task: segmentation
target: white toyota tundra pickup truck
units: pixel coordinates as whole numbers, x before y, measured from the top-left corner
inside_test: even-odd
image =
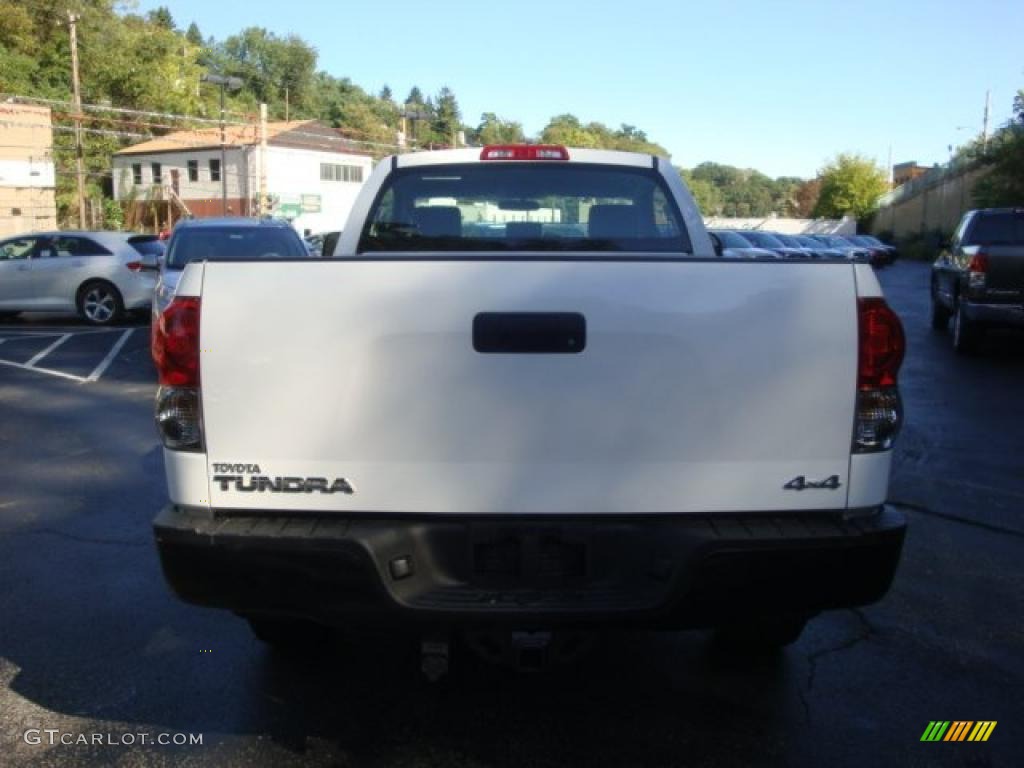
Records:
[[[903,414],[896,379],[905,349],[902,329],[869,265],[822,260],[734,260],[716,255],[690,193],[666,158],[535,144],[405,154],[380,161],[361,191],[331,259],[213,260],[189,263],[153,335],[159,382],[155,416],[163,442],[169,503],[155,519],[155,536],[165,577],[180,598],[245,616],[262,639],[283,644],[323,627],[409,627],[428,633],[478,627],[537,632],[605,625],[672,628],[711,627],[752,642],[785,645],[820,611],[876,602],[889,589],[902,548],[906,520],[886,503],[892,448]]]

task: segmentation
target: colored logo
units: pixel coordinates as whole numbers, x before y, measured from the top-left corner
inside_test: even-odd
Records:
[[[954,741],[961,742],[965,741],[980,742],[988,740],[998,721],[930,721],[920,740],[925,741]]]

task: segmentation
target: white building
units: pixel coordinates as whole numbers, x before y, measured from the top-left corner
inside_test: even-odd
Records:
[[[359,152],[334,129],[312,120],[267,123],[266,190],[272,204],[259,205],[261,151],[257,125],[226,127],[225,168],[221,167],[220,131],[218,127],[196,131],[182,131],[137,144],[116,153],[113,160],[114,196],[119,201],[133,201],[156,209],[162,222],[164,206],[174,220],[184,215],[203,217],[268,213],[291,220],[297,230],[317,232],[342,229],[358,191],[371,170],[372,158]],[[222,199],[222,185],[226,185],[226,205]],[[151,201],[163,201],[152,207]]]
[[[52,153],[52,125],[50,108],[14,103],[0,103],[0,237],[26,232],[56,228],[55,171]]]

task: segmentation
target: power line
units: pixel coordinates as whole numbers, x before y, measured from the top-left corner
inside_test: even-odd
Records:
[[[196,123],[204,123],[212,126],[219,126],[220,120],[176,113],[136,110],[97,104],[83,104],[82,109],[87,111],[126,114]],[[15,94],[0,94],[0,99],[23,101],[50,105],[73,106],[73,102],[62,100],[20,96]],[[360,136],[374,136],[370,132],[347,128],[334,127],[330,129],[336,131],[343,137],[351,135]],[[344,138],[326,137],[322,134],[314,134],[293,130],[288,132],[292,135],[310,136],[324,140],[343,141]],[[252,115],[252,120],[226,121],[227,125],[248,126],[255,124],[256,116]],[[182,130],[182,128],[167,124],[153,123],[153,127],[165,127],[171,130]],[[397,147],[401,145],[374,141],[378,146]],[[319,122],[314,118],[307,118],[297,122]]]
[[[82,104],[83,109],[90,111],[104,111],[125,114],[134,114],[146,117],[161,117],[217,125],[221,124],[219,119],[207,118],[176,113],[137,110],[100,104]],[[0,99],[21,101],[51,105],[72,105],[71,101],[24,96],[16,94],[2,93]],[[226,121],[230,125],[249,125],[251,121]],[[230,112],[230,114],[242,115],[244,113],[236,113]]]

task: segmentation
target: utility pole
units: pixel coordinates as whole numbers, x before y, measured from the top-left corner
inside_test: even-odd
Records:
[[[267,146],[267,105],[264,103],[260,103],[260,137],[259,160],[259,204],[257,208],[258,214],[262,214],[267,203],[267,164],[266,160]]]
[[[67,14],[69,26],[72,67],[72,79],[73,101],[75,110],[74,121],[74,131],[76,164],[78,219],[79,227],[84,229],[86,225],[85,218],[84,161],[83,156],[82,133],[82,114],[79,75],[79,65],[77,43],[77,23],[80,17],[68,10]]]
[[[226,152],[226,131],[225,86],[222,82],[220,90],[220,162],[222,201],[222,216],[227,216],[227,175]]]
[[[987,145],[989,133],[990,105],[990,90],[986,90],[985,106],[984,110],[982,139],[983,143],[983,151],[987,149]]]
[[[236,91],[242,87],[243,81],[238,78],[209,73],[202,76],[202,81],[220,86],[220,159],[222,202],[222,215],[227,216],[227,178],[226,149],[226,116],[225,95],[227,88]]]
[[[289,89],[286,85],[284,94],[285,98],[285,122],[288,122],[290,118],[289,92]]]

